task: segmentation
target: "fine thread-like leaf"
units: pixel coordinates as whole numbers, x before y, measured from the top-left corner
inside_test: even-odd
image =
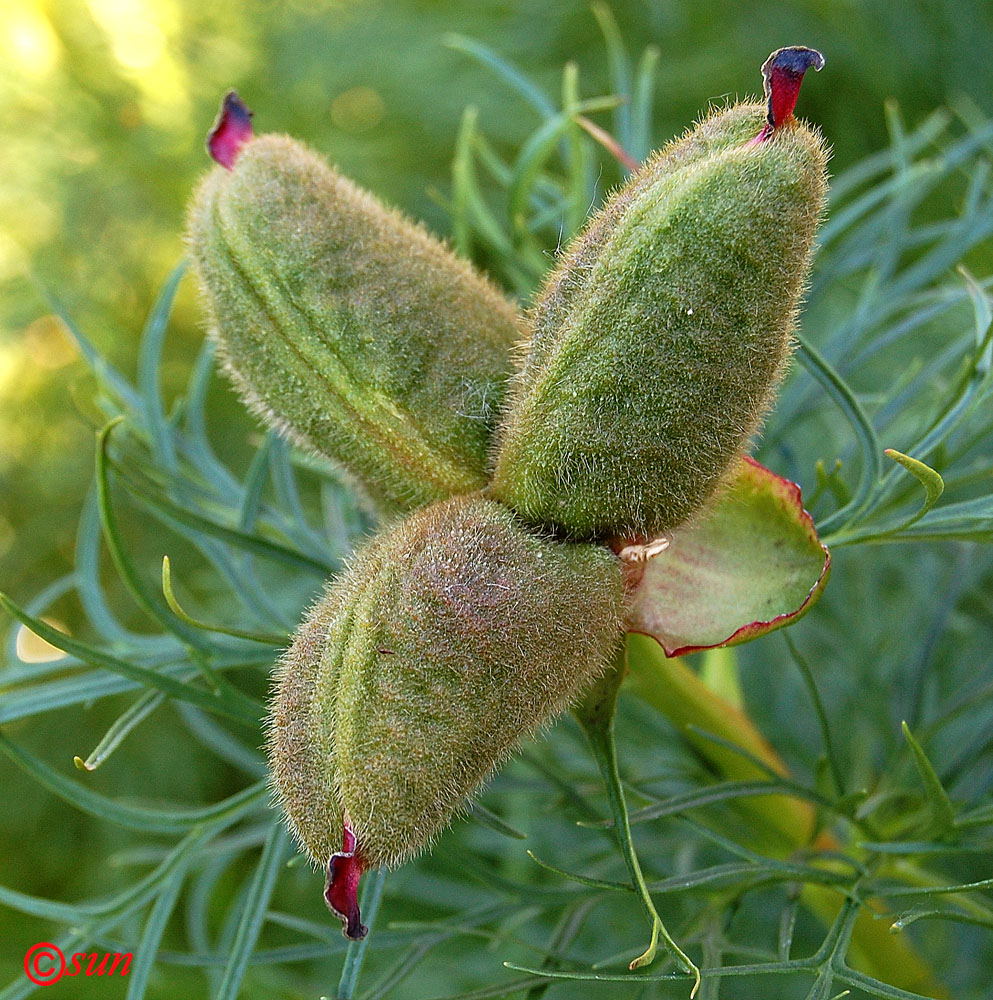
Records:
[[[623,148],[631,150],[632,146],[632,125],[631,98],[633,87],[630,61],[618,26],[610,7],[605,3],[599,0],[590,5],[605,42],[612,89],[622,100],[614,110],[613,132]]]
[[[652,928],[649,947],[629,964],[631,969],[643,968],[654,960],[660,939],[682,970],[694,980],[690,995],[692,1000],[700,986],[700,971],[672,938],[658,914],[650,897],[632,839],[629,818],[619,773],[614,736],[614,722],[618,692],[626,671],[623,656],[618,658],[605,678],[601,679],[574,711],[587,737],[594,758],[601,773],[614,821],[615,833],[635,890],[641,901]]]
[[[141,937],[135,950],[135,958],[129,973],[126,1000],[143,1000],[158,950],[168,922],[175,907],[187,874],[185,867],[178,867],[165,881],[146,921]]]
[[[826,711],[809,664],[799,651],[788,632],[783,632],[784,637],[792,658],[800,671],[811,698],[818,720],[825,752],[830,768],[836,796],[845,796],[846,784],[842,774],[842,768],[835,751]]]
[[[0,750],[40,784],[71,805],[92,815],[131,829],[160,833],[184,833],[200,824],[228,814],[233,809],[264,800],[267,790],[265,782],[260,782],[214,805],[203,807],[166,809],[128,805],[88,789],[83,785],[60,774],[36,757],[0,733]]]
[[[353,1000],[368,948],[369,934],[361,940],[349,942],[338,987],[337,1000]],[[360,904],[371,933],[380,906],[387,873],[386,868],[380,868],[368,874]]]
[[[506,837],[518,840],[527,840],[527,834],[509,824],[477,801],[472,804],[470,815],[483,825]]]
[[[176,454],[171,430],[168,424],[162,399],[159,373],[161,368],[162,350],[169,318],[179,284],[187,269],[187,263],[184,259],[177,265],[166,280],[149,315],[139,343],[137,384],[142,406],[141,411],[154,453],[168,471],[174,472],[176,468]]]
[[[274,820],[249,889],[245,904],[221,983],[215,995],[215,1000],[237,1000],[250,955],[254,949],[261,930],[287,845],[287,837],[283,823]]]
[[[901,726],[905,738],[911,749],[915,765],[920,775],[931,811],[932,820],[926,832],[939,836],[951,830],[955,823],[956,811],[932,764],[911,732],[907,723],[903,722]]]
[[[289,637],[232,628],[227,626],[211,625],[193,618],[182,608],[175,596],[172,585],[171,572],[171,564],[168,554],[162,560],[162,589],[165,600],[170,610],[186,624],[203,631],[226,635],[276,647],[285,647],[289,642]]]
[[[943,479],[936,471],[920,461],[893,449],[885,449],[885,454],[902,466],[921,483],[925,491],[925,499],[918,511],[893,531],[903,531],[920,521],[931,509],[943,493],[945,486]]]
[[[158,688],[168,695],[197,705],[255,727],[259,722],[261,706],[242,695],[233,701],[225,695],[211,693],[163,673],[127,662],[70,637],[28,614],[5,595],[0,592],[0,606],[36,634],[50,643],[85,662],[121,675],[146,687]]]
[[[822,521],[818,527],[822,535],[826,535],[833,529],[841,526],[861,511],[870,498],[873,486],[881,477],[881,448],[874,427],[852,390],[820,353],[802,338],[799,338],[798,360],[821,385],[848,420],[860,445],[862,461],[862,470],[859,483],[849,504]]]
[[[79,770],[92,771],[100,767],[132,732],[162,704],[165,698],[164,692],[151,690],[144,693],[114,722],[105,735],[85,760],[78,756],[74,756],[74,762]]]
[[[444,37],[443,44],[452,49],[465,53],[493,70],[498,77],[528,103],[543,117],[555,116],[556,110],[552,101],[523,74],[489,47],[477,41],[455,33],[450,33]]]

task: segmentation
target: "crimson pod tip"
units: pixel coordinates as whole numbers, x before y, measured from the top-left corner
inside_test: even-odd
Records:
[[[802,81],[808,69],[821,70],[825,63],[824,56],[817,50],[802,46],[789,46],[777,50],[770,54],[761,67],[764,83],[764,92],[768,106],[767,123],[755,141],[762,142],[792,118]]]
[[[350,940],[361,941],[368,933],[368,927],[362,924],[358,898],[359,882],[365,868],[354,833],[346,819],[343,829],[342,851],[333,854],[327,864],[327,880],[324,893],[325,902],[332,913],[341,919],[343,935]]]
[[[226,93],[222,101],[221,108],[207,137],[207,149],[211,157],[225,169],[232,170],[235,161],[241,149],[253,137],[252,120],[253,113],[241,99],[235,91],[231,90]]]

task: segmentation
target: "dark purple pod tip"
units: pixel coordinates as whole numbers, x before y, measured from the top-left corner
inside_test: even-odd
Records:
[[[342,921],[342,930],[345,937],[351,940],[361,940],[368,934],[368,928],[362,924],[358,899],[358,885],[365,866],[360,854],[354,833],[346,820],[344,825],[342,851],[334,853],[328,861],[327,878],[324,897],[329,910]]]
[[[774,51],[761,66],[764,82],[764,91],[768,107],[767,123],[757,141],[763,141],[792,117],[804,75],[811,67],[820,72],[825,63],[823,55],[815,49],[801,46],[789,46]]]
[[[211,157],[224,168],[231,170],[241,149],[253,136],[251,119],[253,114],[240,98],[234,90],[225,93],[219,113],[207,137],[207,148]]]

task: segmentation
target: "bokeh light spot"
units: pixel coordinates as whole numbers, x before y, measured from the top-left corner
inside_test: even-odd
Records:
[[[60,52],[60,43],[45,16],[39,10],[27,5],[15,6],[0,14],[0,33],[3,37],[3,48],[8,56],[27,76],[40,77],[47,75],[56,65]]]
[[[62,322],[55,315],[46,315],[35,320],[24,330],[23,341],[25,354],[32,363],[42,368],[52,370],[60,368],[78,358],[78,353]]]
[[[334,99],[331,106],[331,118],[334,125],[346,132],[354,134],[367,131],[379,124],[385,113],[385,105],[379,93],[369,86],[357,86],[338,94]]]
[[[33,632],[22,624],[17,630],[15,643],[17,656],[24,663],[44,663],[61,659],[67,654]],[[68,628],[63,622],[43,615],[41,620],[55,629],[68,634]]]

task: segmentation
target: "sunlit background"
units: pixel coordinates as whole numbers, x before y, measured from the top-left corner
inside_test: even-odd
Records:
[[[451,151],[463,108],[478,105],[481,125],[495,143],[509,147],[535,128],[533,114],[486,71],[444,43],[451,32],[480,39],[555,92],[565,60],[578,62],[585,97],[608,92],[601,37],[585,0],[472,0],[300,0],[275,4],[252,0],[5,0],[0,6],[0,588],[23,600],[72,567],[75,519],[91,473],[93,451],[91,381],[45,296],[54,295],[98,347],[130,374],[140,327],[162,281],[183,254],[184,205],[197,176],[208,166],[203,141],[223,91],[234,86],[255,112],[256,129],[286,131],[310,142],[363,184],[445,234]],[[661,52],[655,135],[660,143],[686,126],[708,101],[760,90],[759,66],[770,50],[786,44],[811,44],[826,53],[827,67],[805,85],[800,110],[821,125],[834,146],[837,171],[886,143],[885,101],[893,99],[911,126],[943,103],[964,117],[993,114],[993,8],[983,0],[895,3],[890,0],[759,0],[716,4],[687,0],[617,0],[612,6],[632,52],[654,42]],[[202,335],[195,296],[187,280],[179,297],[163,375],[167,388],[184,376]],[[21,802],[0,839],[0,859],[13,856],[4,846],[45,823],[45,805]],[[231,441],[217,443],[236,454],[251,426],[220,387],[215,390],[232,415]],[[37,890],[62,896],[66,888],[46,881],[62,868],[41,859]],[[25,632],[18,647],[25,660],[48,655],[43,642]],[[79,835],[61,812],[52,850]]]

